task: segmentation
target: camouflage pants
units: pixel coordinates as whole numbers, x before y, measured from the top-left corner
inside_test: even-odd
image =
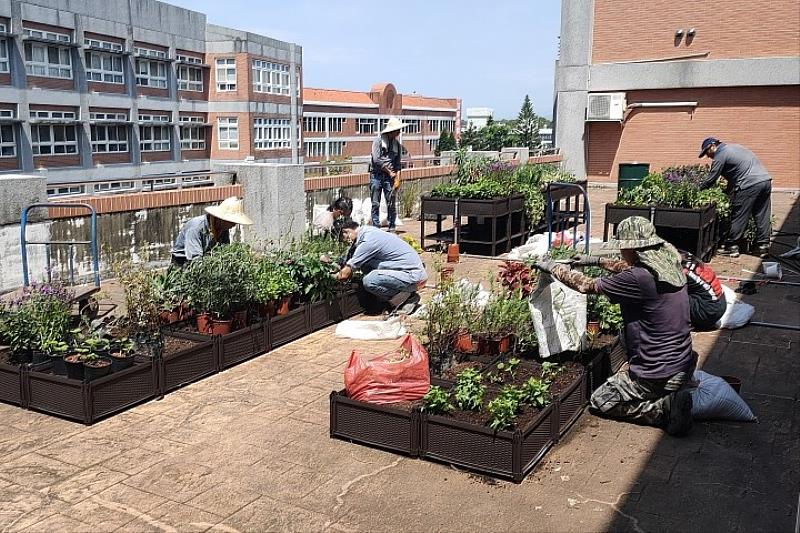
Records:
[[[650,380],[639,378],[628,373],[626,364],[621,370],[612,376],[592,394],[590,402],[592,408],[604,416],[648,425],[665,426],[669,419],[671,393],[675,392],[685,385],[690,379],[693,373],[693,368],[687,372],[681,372],[667,379],[657,380]]]

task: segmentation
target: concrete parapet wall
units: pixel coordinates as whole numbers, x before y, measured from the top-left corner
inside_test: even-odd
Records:
[[[29,204],[47,202],[46,178],[42,176],[16,175],[0,175],[0,226],[19,223],[23,209]]]

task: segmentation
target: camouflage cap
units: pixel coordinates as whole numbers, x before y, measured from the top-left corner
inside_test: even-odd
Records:
[[[608,243],[608,248],[635,250],[640,263],[650,270],[657,280],[678,287],[682,286],[687,282],[680,262],[680,256],[676,249],[657,235],[654,225],[646,218],[635,216],[622,220],[617,227],[616,238]]]
[[[622,220],[617,227],[615,239],[611,242],[614,246],[620,249],[638,249],[647,248],[666,242],[657,236],[655,228],[649,220],[639,216],[633,216]]]

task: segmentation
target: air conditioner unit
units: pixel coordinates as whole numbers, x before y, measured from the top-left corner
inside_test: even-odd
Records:
[[[624,91],[614,93],[592,93],[588,95],[587,112],[587,121],[619,121],[623,120],[626,103]]]

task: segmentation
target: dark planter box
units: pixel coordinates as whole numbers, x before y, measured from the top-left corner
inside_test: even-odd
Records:
[[[270,349],[268,335],[269,337],[269,329],[264,322],[259,322],[242,329],[217,338],[219,371],[264,353]]]
[[[451,198],[444,198],[425,196],[421,196],[421,212],[427,215],[437,215],[452,216],[455,212],[455,201]]]
[[[559,396],[556,402],[556,407],[558,422],[558,438],[564,436],[574,423],[575,423],[582,413],[587,401],[587,372],[582,372],[581,377],[577,380]]]
[[[498,197],[490,199],[459,199],[459,216],[496,217],[509,214],[510,197]]]
[[[309,304],[308,314],[309,326],[309,331],[313,332],[328,326],[342,320],[342,316],[341,306],[338,298],[335,299],[317,302]]]
[[[716,215],[716,207],[712,204],[699,209],[670,208],[662,207],[656,207],[653,223],[657,227],[667,227],[696,230],[703,228],[714,222]]]
[[[154,360],[140,359],[131,367],[108,375],[90,382],[75,380],[41,371],[32,370],[25,373],[28,407],[35,410],[89,424],[109,415],[155,397],[158,391],[158,364]]]
[[[366,296],[364,290],[359,285],[355,285],[348,289],[340,292],[339,291],[338,296],[340,303],[340,310],[343,320],[359,314],[364,311],[363,300]]]
[[[420,413],[416,410],[406,411],[393,408],[389,405],[372,404],[349,399],[344,390],[330,394],[330,433],[332,437],[393,451],[414,457],[418,456],[420,432]]]
[[[511,479],[519,484],[542,458],[552,445],[558,433],[558,419],[553,404],[541,412],[539,416],[525,427],[514,431],[494,431],[487,427],[465,423],[445,417],[429,415],[421,412],[421,426],[420,457],[450,464],[498,477]]]
[[[613,226],[614,230],[617,224],[629,217],[634,216],[640,216],[649,220],[651,219],[651,207],[620,206],[612,204],[605,204],[604,241],[608,241],[609,235],[609,226]]]
[[[219,368],[217,354],[218,342],[210,337],[203,335],[179,332],[164,332],[164,335],[197,341],[196,345],[171,354],[165,354],[160,361],[161,366],[160,377],[160,393],[163,394],[217,372]]]
[[[23,379],[22,374],[25,371],[19,366],[6,363],[0,363],[0,401],[9,403],[20,406],[24,406],[22,388]]]
[[[307,315],[308,309],[308,305],[303,305],[292,310],[286,315],[276,316],[270,319],[269,323],[271,343],[273,347],[277,347],[297,339],[309,333],[309,324]]]

